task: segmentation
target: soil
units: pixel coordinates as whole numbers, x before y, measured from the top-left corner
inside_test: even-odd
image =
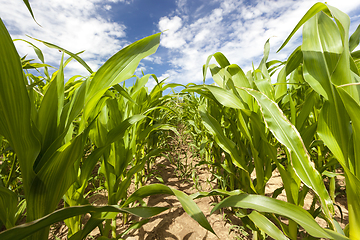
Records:
[[[170,207],[170,209],[150,219],[149,222],[138,229],[130,231],[124,238],[130,240],[161,240],[165,239],[178,240],[195,240],[199,239],[203,240],[220,239],[224,240],[229,239],[251,239],[251,233],[242,226],[241,220],[232,216],[227,210],[220,212],[218,211],[211,215],[210,212],[213,207],[220,199],[216,197],[207,197],[194,200],[203,212],[217,235],[216,236],[203,228],[184,211],[175,196],[165,195],[153,195],[144,200],[148,206]],[[153,171],[158,174],[153,175],[147,180],[146,184],[157,183],[161,183],[184,192],[190,194],[200,191],[210,191],[215,188],[217,188],[215,180],[211,179],[211,174],[205,165],[195,166],[200,160],[195,157],[191,157],[191,153],[186,143],[174,151],[170,157],[159,157],[153,166]],[[339,194],[336,198],[336,203],[339,207],[335,207],[336,213],[335,217],[343,229],[348,222],[348,214],[345,194]],[[272,177],[267,184],[265,195],[271,196],[274,191],[282,186],[282,181],[279,172],[275,170]],[[51,239],[55,239],[54,235],[61,239],[66,239],[67,228],[64,224],[60,223],[52,227]],[[102,192],[91,197],[89,201],[95,205],[105,205],[107,202],[106,192]],[[304,208],[309,209],[313,200],[314,194],[310,190],[305,199]],[[342,175],[337,176],[337,187],[344,193],[345,180]],[[129,225],[124,226],[120,218],[117,221],[117,234],[123,232]],[[96,227],[91,233],[88,239],[96,239],[101,235]],[[277,199],[286,201],[285,189],[278,195]],[[315,219],[322,227],[326,227],[326,222],[320,218]],[[142,220],[133,216],[129,220]],[[343,219],[341,222],[341,214],[339,209],[341,209],[343,215]],[[133,185],[129,194],[135,190]]]

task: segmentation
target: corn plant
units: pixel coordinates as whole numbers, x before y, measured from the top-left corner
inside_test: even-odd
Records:
[[[94,126],[90,131],[90,138],[94,144],[95,148],[94,155],[102,148],[100,173],[104,175],[105,179],[105,188],[108,194],[108,205],[115,205],[126,200],[128,196],[128,189],[132,180],[137,184],[141,184],[141,180],[139,176],[143,175],[145,167],[151,157],[158,155],[164,150],[157,147],[156,142],[152,141],[156,146],[147,144],[151,138],[148,137],[155,131],[164,130],[170,130],[173,128],[166,124],[154,124],[153,113],[161,106],[161,102],[155,100],[154,97],[163,97],[156,93],[156,88],[148,96],[144,87],[150,75],[146,75],[137,80],[133,87],[128,88],[115,85],[112,90],[108,90],[102,99],[102,103],[97,106],[99,109],[99,115],[96,119]],[[74,194],[73,188],[66,199],[70,206],[82,204],[83,200],[76,197],[80,191],[83,196],[89,174],[89,170],[94,168],[98,156],[94,158],[90,155],[90,159],[91,167],[87,167],[87,163],[83,168],[87,173],[86,177],[79,176],[82,180]],[[109,220],[102,232],[106,237],[112,227],[112,236],[116,237],[115,216],[111,227]],[[72,232],[78,232],[81,218],[77,216],[76,227]],[[71,203],[74,199],[76,203]],[[123,222],[126,223],[126,217]],[[70,226],[74,225],[69,222]]]
[[[155,207],[138,207],[128,208],[127,189],[134,174],[141,171],[148,158],[162,151],[156,148],[157,143],[153,141],[148,142],[144,140],[156,130],[172,130],[171,126],[162,124],[153,124],[159,117],[157,112],[166,98],[162,98],[162,91],[169,87],[160,82],[149,95],[143,90],[149,75],[140,78],[128,92],[118,84],[132,76],[141,59],[155,52],[159,44],[161,32],[131,44],[114,55],[95,73],[78,55],[50,43],[35,39],[48,47],[57,49],[63,52],[59,70],[50,76],[41,51],[33,44],[27,41],[33,48],[42,63],[38,64],[24,58],[20,59],[9,34],[2,22],[0,22],[1,38],[0,54],[7,57],[1,59],[0,80],[1,91],[0,108],[0,132],[2,148],[8,145],[13,149],[13,166],[10,171],[8,181],[0,185],[1,221],[7,230],[0,233],[1,239],[47,239],[50,225],[64,219],[69,227],[69,239],[82,239],[88,235],[92,229],[99,226],[103,234],[107,235],[107,224],[104,231],[100,224],[105,220],[111,220],[119,213],[136,215],[146,219],[167,209]],[[95,207],[87,204],[84,194],[90,174],[98,160],[102,159],[102,170],[106,177],[106,184],[109,195],[109,206]],[[160,193],[166,193],[176,195],[187,212],[204,227],[214,233],[206,218],[190,197],[179,191],[163,186],[148,186],[144,196]],[[86,78],[74,76],[64,85],[64,68],[74,58],[86,68],[91,75]],[[25,199],[18,205],[18,195],[9,189],[8,183],[18,161],[20,168],[20,175]],[[26,200],[26,225],[16,226],[16,220],[24,210]],[[83,157],[84,150],[89,147],[89,137],[96,144],[89,156]],[[91,219],[83,226],[79,224],[81,215],[91,213]],[[44,77],[28,73],[28,69],[37,70],[44,67]],[[64,195],[65,208],[54,211]],[[119,158],[123,149],[126,153],[126,158]],[[72,57],[64,62],[64,53]],[[33,16],[28,0],[24,1]],[[113,228],[113,238],[120,238],[123,234],[116,236]],[[132,167],[127,173],[125,170],[131,162]],[[121,199],[123,207],[116,206]],[[151,120],[147,122],[140,123],[144,118]],[[138,227],[147,222],[143,220]],[[148,151],[144,151],[145,144]]]
[[[38,109],[26,87],[26,82],[19,57],[5,27],[1,21],[1,54],[8,57],[2,58],[1,81],[1,123],[0,132],[9,142],[17,156],[20,167],[27,208],[27,221],[30,222],[46,215],[54,211],[61,198],[73,182],[77,173],[73,167],[74,163],[79,160],[83,152],[83,146],[87,136],[88,128],[86,124],[89,114],[96,106],[102,95],[111,86],[127,79],[132,73],[141,59],[154,52],[158,45],[160,33],[129,46],[115,55],[94,74],[93,78],[89,78],[76,89],[72,98],[64,100],[64,89],[63,60],[58,71],[51,80]],[[79,115],[84,110],[82,117],[83,126],[70,141],[66,141],[66,137],[73,122]],[[31,237],[38,239],[46,239],[48,234],[48,229],[44,229]],[[82,61],[83,65],[92,73],[91,69]],[[11,212],[7,215],[15,216],[15,212]],[[6,225],[11,226],[13,222]],[[76,55],[72,55],[79,59]]]
[[[359,178],[357,174],[357,142],[356,138],[357,134],[357,125],[355,115],[359,109],[358,90],[359,72],[354,60],[351,56],[351,52],[355,49],[359,42],[359,27],[349,39],[349,32],[350,20],[348,16],[337,9],[329,5],[318,3],[312,7],[295,28],[283,45],[283,47],[299,27],[304,23],[303,36],[303,42],[302,46],[304,79],[313,89],[325,99],[324,104],[319,115],[317,131],[321,139],[334,155],[343,168],[346,176],[346,185],[349,214],[348,236],[353,239],[358,239],[359,234],[358,203],[358,184]]]
[[[354,239],[358,237],[357,204],[356,149],[356,134],[355,113],[358,108],[358,81],[357,52],[350,54],[359,42],[359,27],[349,40],[349,17],[337,9],[326,4],[318,3],[313,6],[298,24],[280,49],[285,45],[300,26],[304,24],[303,35],[303,44],[293,52],[287,61],[283,63],[279,61],[267,62],[269,50],[268,42],[266,43],[264,56],[258,68],[245,74],[237,65],[230,64],[220,52],[210,56],[204,67],[204,76],[208,67],[218,87],[207,85],[193,87],[187,90],[194,91],[212,100],[217,106],[214,113],[211,106],[203,106],[200,110],[204,124],[213,136],[215,141],[231,158],[236,167],[243,169],[249,173],[251,169],[242,156],[247,149],[243,147],[245,142],[250,140],[252,149],[251,160],[255,165],[256,179],[254,186],[254,193],[259,193],[258,180],[264,179],[264,157],[269,157],[276,166],[282,177],[288,203],[260,195],[248,194],[252,186],[252,181],[244,181],[248,186],[243,189],[244,193],[229,197],[215,207],[213,211],[226,206],[256,209],[249,215],[243,211],[241,215],[250,219],[258,230],[254,232],[255,237],[262,237],[264,232],[275,239],[298,238],[298,223],[313,237],[346,239],[342,230],[333,218],[334,210],[332,200],[323,182],[321,172],[336,164],[335,159],[344,167],[346,179],[349,212],[349,224],[345,230],[347,236]],[[321,217],[326,220],[330,229],[323,229],[314,221],[314,217],[302,208],[304,198],[311,188],[321,203]],[[227,108],[236,109],[230,116],[236,116],[236,122],[226,118],[231,114],[219,113],[218,108],[222,105]],[[279,74],[278,82],[274,87],[271,83],[271,72],[284,65]],[[277,219],[274,215],[283,215],[290,219],[288,226]],[[286,158],[285,162],[280,162],[275,155],[284,151]],[[317,148],[317,158],[311,158],[307,150]],[[209,64],[210,57],[214,57],[220,66]],[[327,152],[335,157],[324,160],[323,155]],[[229,134],[226,129],[229,124],[236,126]],[[261,145],[252,142],[256,139],[262,139],[265,144]],[[305,101],[297,99],[295,94],[303,94]],[[250,129],[253,121],[257,134]],[[297,107],[295,100],[303,103],[302,107]],[[265,156],[258,154],[261,150],[265,152]],[[285,212],[283,207],[293,210]],[[239,130],[241,134],[234,138]],[[256,165],[257,158],[262,159]],[[280,65],[271,68],[276,63]],[[290,79],[285,79],[290,73]],[[280,226],[281,232],[276,226]]]
[[[350,20],[346,14],[328,4],[316,3],[301,19],[279,50],[284,47],[299,28],[303,26],[303,41],[285,61],[268,60],[270,49],[269,40],[264,45],[264,55],[259,65],[246,73],[237,65],[230,63],[222,53],[216,53],[208,57],[203,69],[204,79],[209,68],[215,83],[211,85],[196,85],[164,84],[153,75],[133,76],[141,59],[154,53],[159,45],[160,33],[142,39],[119,51],[95,72],[80,58],[81,52],[75,54],[53,44],[35,39],[49,47],[63,51],[59,69],[51,74],[40,49],[30,42],[18,39],[13,41],[25,41],[33,48],[41,63],[35,63],[32,59],[20,58],[5,25],[0,21],[0,72],[0,221],[6,230],[0,233],[0,239],[47,239],[50,225],[63,219],[69,228],[68,238],[72,240],[83,239],[97,226],[103,237],[122,238],[131,229],[142,226],[151,217],[167,209],[139,205],[143,198],[155,194],[168,194],[176,196],[187,213],[209,231],[215,233],[193,199],[210,196],[222,196],[223,200],[213,208],[212,212],[225,207],[237,208],[234,213],[253,231],[253,239],[263,239],[269,236],[275,239],[296,239],[305,235],[310,238],[349,239],[360,239],[359,144],[360,123],[357,117],[360,107],[359,83],[360,77],[360,51],[354,51],[360,41],[360,25],[350,37],[349,30]],[[177,133],[176,126],[185,127],[204,159],[200,164],[209,164],[220,188],[209,192],[199,192],[190,196],[161,184],[144,185],[153,163],[150,159],[166,150],[167,130]],[[340,167],[344,170],[350,223],[343,230],[334,218],[335,182],[336,170]],[[108,194],[108,206],[89,206],[86,189],[95,165],[100,165],[100,174],[105,177],[104,186]],[[66,65],[75,59],[89,71],[89,77],[74,76],[65,83],[64,72]],[[120,212],[125,223],[129,213],[146,219],[132,224],[125,232],[117,234],[115,219]],[[276,168],[284,184],[269,197],[265,195],[265,186]],[[305,197],[312,191],[315,195],[310,210],[303,209]],[[179,86],[186,88],[180,93],[163,95],[164,90]],[[151,76],[158,82],[149,93],[145,85]],[[322,229],[315,220],[318,216],[327,222],[327,229]],[[127,87],[122,82],[133,77],[137,78],[133,86]],[[288,202],[275,199],[284,188]],[[133,181],[137,190],[129,196],[127,191]],[[83,225],[81,215],[91,213],[90,219]],[[26,217],[27,224],[15,226],[22,216]],[[271,76],[279,70],[276,84],[272,83]],[[325,187],[324,178],[330,178],[329,189]],[[55,210],[63,198],[65,207]],[[29,2],[24,0],[33,18]],[[213,57],[218,64],[209,64]],[[314,208],[316,201],[320,203],[319,209]],[[287,218],[289,222],[282,221],[281,216]]]

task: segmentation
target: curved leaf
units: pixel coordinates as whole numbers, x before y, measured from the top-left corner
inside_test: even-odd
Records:
[[[214,231],[204,215],[192,198],[186,194],[180,191],[161,184],[152,184],[150,185],[144,186],[135,191],[124,203],[122,206],[127,206],[131,203],[135,201],[151,195],[160,194],[167,194],[176,196],[180,202],[186,213],[187,213],[203,227],[216,235]]]
[[[28,0],[23,0],[24,3],[28,9],[32,17],[36,23],[40,26],[41,26],[36,20],[35,18],[29,2]]]
[[[87,65],[85,61],[76,54],[73,53],[69,51],[54,44],[44,41],[34,38],[30,36],[27,37],[31,37],[29,38],[33,39],[42,43],[46,46],[50,48],[53,48],[61,51],[69,55],[73,58],[75,59],[89,71],[89,73],[93,73],[92,69]]]
[[[138,65],[142,59],[156,52],[159,45],[160,37],[161,33],[158,33],[135,42],[124,48],[114,55],[104,63],[96,73],[90,83],[86,100],[86,106],[84,112],[85,118],[87,118],[92,110],[96,107],[97,102],[110,87],[132,77]]]
[[[334,211],[331,199],[324,185],[321,175],[313,166],[308,153],[300,135],[295,126],[291,124],[276,103],[271,100],[262,93],[251,89],[243,89],[255,98],[261,108],[261,111],[264,117],[264,120],[267,126],[277,139],[281,143],[286,146],[289,150],[293,167],[296,173],[306,186],[314,190],[319,197],[322,204],[323,210],[328,219],[332,219],[331,215]]]
[[[54,212],[34,221],[23,224],[17,226],[7,230],[0,233],[0,238],[3,240],[20,240],[44,228],[49,226],[54,223],[62,221],[68,218],[80,215],[87,213],[94,214],[99,214],[107,212],[129,213],[140,217],[147,218],[158,214],[168,209],[164,207],[146,207],[124,208],[120,208],[117,206],[81,206],[69,207],[54,211]]]
[[[257,211],[253,211],[248,215],[247,215],[250,219],[250,220],[254,222],[255,225],[267,234],[274,239],[281,240],[287,240],[288,238],[278,229],[274,223],[273,223],[267,218],[263,215],[257,212]]]
[[[212,213],[221,208],[228,207],[237,207],[247,209],[254,209],[260,212],[274,213],[280,215],[284,216],[291,219],[296,222],[306,230],[310,234],[315,237],[322,238],[332,238],[336,235],[336,239],[348,239],[348,238],[333,231],[331,235],[320,226],[314,219],[311,214],[302,208],[293,204],[279,200],[264,196],[258,195],[252,195],[243,193],[237,196],[231,196],[225,199],[214,207],[211,212]]]
[[[292,31],[284,42],[281,46],[277,51],[278,53],[282,48],[286,47],[285,46],[300,27],[312,17],[319,12],[327,9],[327,6],[323,3],[319,3],[321,2],[314,4],[302,18]]]
[[[2,56],[0,59],[0,135],[3,135],[7,139],[17,155],[20,164],[24,185],[25,193],[29,192],[30,184],[34,178],[33,164],[40,151],[40,143],[37,136],[35,135],[31,120],[31,111],[32,105],[26,88],[24,76],[19,56],[9,34],[1,19],[0,22],[0,56]]]

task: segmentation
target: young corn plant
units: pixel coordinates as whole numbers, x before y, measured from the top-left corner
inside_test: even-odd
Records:
[[[351,53],[359,43],[359,27],[349,39],[349,17],[337,9],[326,4],[316,3],[307,13],[298,24],[280,49],[286,44],[294,33],[304,24],[302,46],[294,51],[279,74],[278,83],[274,89],[264,79],[269,80],[268,71],[262,64],[246,77],[255,83],[256,88],[245,87],[236,83],[239,76],[232,74],[231,65],[223,64],[220,69],[210,66],[215,82],[216,74],[223,72],[224,82],[220,82],[220,87],[205,86],[223,106],[245,110],[248,97],[255,99],[259,107],[266,126],[283,146],[289,161],[285,167],[274,159],[281,174],[288,199],[288,203],[267,197],[243,193],[237,196],[230,196],[215,207],[213,211],[226,206],[255,209],[248,216],[256,226],[270,236],[277,239],[297,238],[297,224],[301,225],[310,236],[323,238],[346,239],[346,236],[352,239],[358,239],[358,201],[357,150],[357,120],[355,116],[359,109],[359,99],[358,90],[359,70],[357,64],[357,53]],[[349,224],[343,231],[332,217],[333,213],[332,201],[324,185],[320,172],[334,164],[334,158],[340,163],[345,172],[349,214]],[[307,192],[307,188],[313,189],[322,205],[322,216],[328,223],[330,229],[321,229],[309,213],[301,208],[301,201]],[[293,93],[302,89],[304,84],[305,104],[298,113]],[[283,223],[273,218],[271,214],[282,215],[290,219],[289,226],[285,227]],[[313,164],[310,158],[308,151],[312,146],[318,146],[318,155]],[[324,161],[322,153],[326,145],[334,156],[328,163]],[[314,140],[321,140],[325,145],[311,145]],[[269,220],[274,220],[282,229],[283,233]],[[304,184],[303,190],[299,192],[300,180]],[[279,105],[285,108],[288,114],[284,114]],[[288,83],[285,77],[291,73]],[[284,83],[291,84],[289,88]]]
[[[53,76],[45,90],[44,96],[39,99],[33,95],[35,90],[28,87],[29,83],[25,77],[20,59],[12,40],[3,23],[0,21],[1,55],[7,57],[1,58],[0,81],[1,92],[0,103],[0,134],[6,138],[16,155],[19,163],[27,209],[26,221],[31,222],[53,213],[62,197],[75,180],[77,175],[77,170],[73,166],[81,157],[90,126],[89,117],[108,88],[131,77],[141,59],[155,52],[159,42],[160,34],[156,34],[135,43],[120,51],[111,58],[95,73],[74,90],[72,97],[66,100],[64,85],[64,61],[61,60],[59,69]],[[1,209],[8,209],[2,222],[6,224],[7,228],[13,227],[17,209],[17,197],[4,187],[0,188],[9,196],[2,194]],[[48,239],[49,224],[28,238],[34,239]],[[81,115],[81,123],[79,128],[72,138],[67,138],[75,120]],[[57,48],[69,54],[83,64],[89,72],[94,73],[78,56],[51,44],[42,42],[48,46]],[[6,231],[1,235],[7,238],[17,230],[13,231]]]
[[[349,224],[346,231],[351,239],[358,239],[360,235],[359,229],[359,203],[358,194],[359,188],[357,184],[359,183],[358,169],[359,169],[357,148],[358,124],[356,113],[359,109],[359,93],[358,95],[359,70],[353,58],[351,53],[359,43],[359,26],[353,35],[349,39],[349,32],[350,20],[348,16],[337,9],[326,4],[316,3],[308,12],[298,24],[280,49],[288,42],[293,34],[304,24],[303,33],[303,43],[301,48],[303,55],[303,63],[304,79],[312,88],[315,91],[322,96],[325,100],[319,115],[317,131],[321,139],[330,150],[344,170],[346,179],[346,187],[349,215]]]

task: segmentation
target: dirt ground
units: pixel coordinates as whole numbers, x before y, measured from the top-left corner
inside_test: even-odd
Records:
[[[240,220],[226,213],[218,211],[211,215],[210,212],[213,207],[219,200],[217,197],[207,197],[195,200],[196,203],[203,212],[217,235],[217,237],[203,228],[184,211],[175,196],[163,195],[155,195],[147,198],[145,202],[150,206],[170,207],[170,209],[150,219],[150,221],[139,229],[130,231],[123,239],[136,240],[203,240],[220,239],[224,240],[231,239],[251,239],[251,234],[243,227]],[[205,165],[195,167],[199,159],[188,157],[183,154],[177,160],[169,158],[161,157],[157,159],[153,167],[158,176],[148,179],[147,184],[156,183],[161,183],[161,178],[164,185],[183,191],[188,194],[190,194],[200,191],[209,191],[217,187],[215,181],[211,181],[211,175]],[[276,189],[282,186],[282,182],[279,172],[275,170],[272,177],[267,184],[266,189],[266,195],[271,196]],[[339,195],[336,199],[336,203],[342,211],[343,216],[343,220],[340,224],[343,229],[348,222],[348,215],[345,195]],[[90,198],[90,202],[96,205],[105,205],[107,201],[106,193],[96,195]],[[61,224],[53,227],[54,233],[59,239],[66,239],[66,226]],[[313,194],[310,192],[305,199],[304,208],[309,209],[312,202]],[[96,239],[100,236],[99,232],[96,228],[87,239]],[[345,184],[343,176],[337,176],[337,182],[338,186],[343,188]],[[118,234],[122,232],[127,227],[122,225],[121,220],[118,218]],[[340,223],[341,215],[339,209],[336,206],[336,219]],[[326,227],[326,222],[318,217],[316,220],[321,226]],[[285,189],[277,198],[286,201]],[[188,166],[179,171],[179,163],[175,161],[181,161],[181,167]],[[192,177],[197,180],[195,185]]]
[[[149,206],[174,207],[155,217],[148,223],[138,230],[131,232],[126,239],[137,240],[173,239],[179,240],[182,239],[219,239],[214,235],[203,228],[184,211],[175,196],[163,195],[153,195],[155,196],[150,196],[147,202]],[[210,215],[213,203],[218,202],[216,197],[207,197],[194,200],[203,212],[214,230],[220,239],[232,239],[236,236],[234,231],[230,232],[229,230],[232,225],[229,221],[225,219],[222,213],[218,212]],[[198,191],[193,184],[192,179],[186,180],[179,179],[174,173],[175,169],[173,165],[169,163],[166,158],[161,158],[158,163],[160,164],[160,173],[163,180],[166,185],[184,192],[190,195]],[[198,189],[202,191],[211,191],[215,184],[214,182],[210,182],[211,175],[205,167],[198,167],[196,172],[198,184]],[[156,183],[160,182],[156,179],[149,182]],[[240,224],[239,220],[233,224]]]

